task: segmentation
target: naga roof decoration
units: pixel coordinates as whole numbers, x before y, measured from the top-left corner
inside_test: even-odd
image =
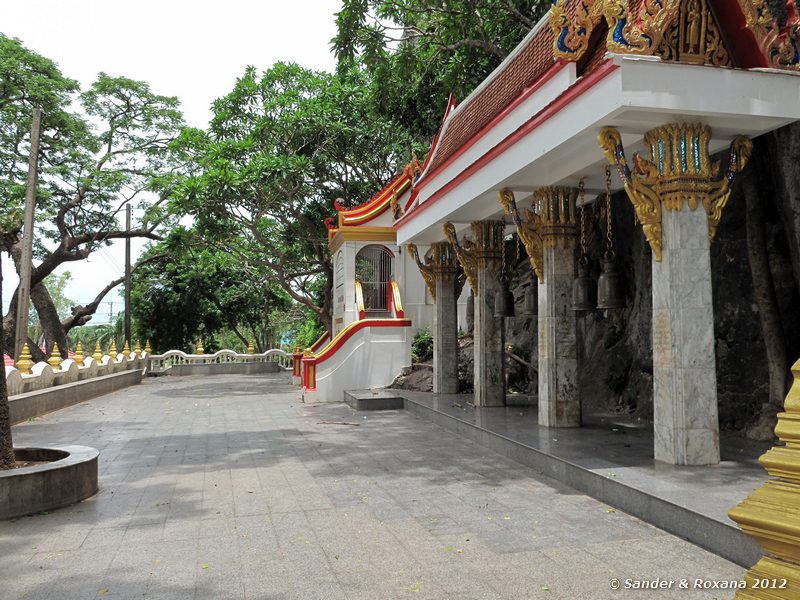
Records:
[[[338,228],[365,224],[381,214],[390,208],[395,216],[403,210],[398,203],[398,198],[416,181],[422,170],[422,166],[415,155],[412,161],[384,187],[364,203],[352,208],[345,208],[341,206],[340,199],[333,200],[338,217],[338,223],[331,217],[325,219],[324,223],[329,233],[329,238],[333,236]]]
[[[550,27],[553,36],[554,56],[562,60],[577,61],[587,52],[593,32],[604,22],[607,27],[605,45],[607,52],[658,56],[663,60],[719,66],[735,66],[720,27],[720,19],[725,19],[729,41],[742,47],[749,41],[757,46],[759,53],[741,52],[739,67],[768,67],[780,69],[800,69],[800,51],[798,45],[800,26],[794,0],[787,0],[788,21],[781,27],[771,14],[766,0],[578,0],[554,0],[550,13]],[[741,40],[742,35],[751,40]]]

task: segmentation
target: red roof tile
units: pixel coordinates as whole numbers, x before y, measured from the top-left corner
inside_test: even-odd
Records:
[[[435,154],[427,171],[432,172],[445,161],[508,105],[527,87],[536,80],[554,64],[552,35],[550,27],[546,25],[531,38],[522,43],[526,44],[499,69],[478,93],[468,98],[454,113],[439,143]]]

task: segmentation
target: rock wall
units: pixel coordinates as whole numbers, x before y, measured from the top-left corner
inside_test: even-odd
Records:
[[[621,272],[626,298],[626,308],[613,311],[591,311],[580,316],[578,329],[580,353],[579,380],[584,414],[626,414],[635,419],[652,420],[651,251],[635,221],[633,207],[624,193],[614,195],[612,216],[617,265]],[[720,427],[724,429],[744,430],[757,417],[768,398],[769,387],[766,352],[762,336],[758,310],[754,300],[747,251],[745,203],[740,186],[736,185],[711,248],[712,280],[715,316],[716,357]],[[790,126],[757,139],[751,168],[757,170],[764,210],[768,253],[790,364],[800,357],[800,162],[800,126]],[[515,386],[536,394],[537,335],[534,318],[519,316],[507,320],[507,342],[518,355],[529,357],[534,368],[523,370]],[[598,202],[587,213],[592,233],[589,241],[592,275],[596,281],[600,271],[599,259],[604,251],[604,215]],[[531,272],[524,254],[512,283],[518,311],[522,310],[524,294],[531,281]]]

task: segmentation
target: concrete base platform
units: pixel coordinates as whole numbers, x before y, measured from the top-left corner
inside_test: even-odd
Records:
[[[473,408],[470,395],[441,395],[403,390],[390,390],[405,398],[405,408],[411,413],[558,480],[583,493],[615,507],[745,567],[750,567],[762,556],[757,544],[741,532],[727,516],[727,511],[743,500],[766,480],[768,476],[756,459],[770,446],[723,435],[721,464],[709,467],[677,467],[653,460],[653,434],[651,425],[636,425],[611,416],[597,419],[577,429],[551,429],[539,426],[536,407],[520,406]]]
[[[22,461],[50,461],[45,464],[32,466],[0,472],[0,520],[9,519],[62,507],[81,501],[97,493],[98,487],[98,450],[84,446],[71,445],[67,446],[40,448],[15,448],[16,459]]]
[[[396,390],[388,389],[380,389],[372,390],[369,389],[365,390],[350,390],[344,392],[344,401],[352,408],[359,411],[380,410],[395,410],[404,408],[404,400],[403,396],[399,395]]]

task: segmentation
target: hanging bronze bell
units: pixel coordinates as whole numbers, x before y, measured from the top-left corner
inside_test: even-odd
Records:
[[[620,274],[616,267],[613,253],[606,253],[603,262],[602,271],[598,280],[598,296],[597,309],[616,309],[625,307],[625,299],[622,287],[622,282]]]
[[[578,311],[589,311],[595,309],[595,288],[594,283],[589,274],[588,259],[585,256],[580,259],[578,266],[578,275],[573,283],[573,310]]]
[[[537,316],[538,312],[538,284],[535,280],[532,281],[527,290],[524,299],[524,303],[523,314],[526,316]]]
[[[496,317],[515,317],[515,306],[513,293],[509,289],[506,283],[502,290],[498,291],[495,296],[494,315]]]

